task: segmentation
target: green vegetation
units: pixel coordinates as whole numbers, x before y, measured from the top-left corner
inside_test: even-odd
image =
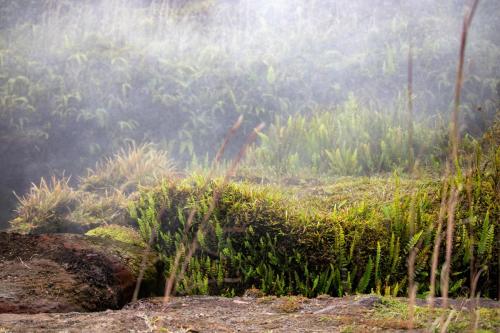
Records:
[[[156,172],[145,172],[144,187],[134,171],[149,168],[136,166],[141,161],[165,161],[158,164],[158,171],[171,164],[151,146],[133,147],[105,161],[105,166],[89,172],[76,189],[70,187],[67,179],[58,180],[54,177],[50,185],[44,180],[19,202],[18,215],[12,222],[13,230],[33,232],[88,231],[89,235],[111,238],[143,246],[153,238],[155,248],[165,265],[165,275],[172,273],[174,259],[177,254],[186,259],[193,242],[199,245],[186,266],[186,271],[176,282],[176,292],[183,294],[214,294],[235,295],[255,286],[266,294],[281,295],[295,294],[310,297],[322,294],[337,295],[372,292],[396,296],[406,294],[408,286],[407,259],[412,249],[418,248],[415,264],[415,280],[418,284],[418,295],[425,295],[429,289],[429,273],[442,196],[448,197],[444,185],[454,183],[460,190],[458,209],[454,214],[456,220],[450,289],[450,295],[463,296],[470,292],[472,277],[481,269],[478,288],[483,296],[496,297],[499,270],[497,244],[500,232],[499,219],[500,149],[485,143],[486,154],[477,143],[473,157],[466,160],[469,172],[457,174],[454,178],[413,180],[395,175],[391,177],[320,179],[314,184],[301,183],[291,186],[271,184],[259,185],[246,181],[224,183],[221,178],[211,179],[196,174],[183,178],[175,178],[171,169],[153,182],[149,176]],[[89,193],[89,177],[94,184],[114,184],[104,190]],[[188,219],[193,211],[194,220]],[[104,189],[104,185],[91,188]],[[440,257],[445,253],[441,247]]]
[[[94,236],[98,237],[111,239],[143,247],[147,246],[146,245],[143,240],[140,236],[137,231],[132,228],[123,226],[115,225],[109,225],[105,226],[100,226],[85,233],[89,236]]]
[[[434,159],[445,155],[439,131],[447,120],[454,81],[458,21],[463,9],[456,1],[422,1],[415,9],[379,3],[375,12],[361,1],[346,1],[345,6],[318,2],[285,1],[280,9],[259,1],[244,5],[219,6],[215,0],[177,1],[170,8],[165,1],[63,1],[3,0],[0,12],[0,154],[4,156],[0,180],[1,200],[12,201],[11,191],[25,192],[32,181],[65,169],[67,174],[81,174],[103,156],[109,155],[130,142],[155,142],[183,161],[212,156],[229,124],[240,115],[245,116],[242,132],[247,133],[261,121],[272,125],[257,160],[278,174],[296,172],[297,164],[316,172],[339,174],[370,174],[406,167],[405,156],[400,154],[405,148],[405,100],[408,35],[412,35],[415,58],[415,117],[417,122],[426,119],[425,123],[416,124],[415,152],[420,153],[422,164],[434,166]],[[494,117],[499,90],[496,60],[500,53],[496,25],[498,3],[486,0],[477,13],[478,26],[472,31],[468,51],[471,58],[464,84],[464,128],[475,137],[480,136]],[[281,147],[276,162],[265,155],[266,147],[278,143],[275,138],[290,116],[294,127],[307,118],[317,123],[303,127],[308,131],[304,149]],[[350,103],[355,96],[359,107],[336,112],[337,106]],[[249,22],[233,21],[239,15]],[[287,135],[301,134],[286,128]],[[276,20],[281,14],[286,20]]]
[[[331,175],[371,175],[390,172],[397,170],[408,170],[407,133],[403,125],[405,120],[397,113],[379,112],[362,107],[352,94],[344,105],[334,110],[315,113],[309,117],[301,115],[291,116],[284,122],[278,117],[265,134],[261,134],[261,142],[250,154],[248,166],[252,173],[261,172],[262,175],[273,175],[279,177],[300,175],[307,171],[308,176]],[[446,149],[448,142],[445,123],[429,125],[423,121],[414,125],[413,151],[418,153],[420,165],[430,171],[438,170],[446,155]]]
[[[418,295],[428,292],[430,263],[434,242],[443,186],[441,181],[418,182],[402,181],[398,178],[384,180],[395,188],[389,195],[379,188],[383,180],[374,180],[362,195],[359,187],[354,189],[359,196],[356,200],[337,193],[330,199],[327,194],[322,200],[309,196],[307,189],[292,196],[282,193],[273,186],[262,186],[245,183],[222,184],[216,180],[210,182],[204,191],[204,178],[186,178],[180,183],[168,183],[142,192],[141,198],[132,209],[131,216],[137,219],[145,240],[153,229],[158,231],[158,249],[170,267],[177,252],[186,253],[192,240],[199,242],[200,248],[190,260],[186,273],[178,283],[178,291],[182,293],[221,293],[226,294],[241,293],[244,289],[256,286],[266,293],[279,295],[298,294],[310,297],[320,294],[339,295],[370,292],[396,296],[407,293],[407,258],[413,247],[418,247],[415,268],[419,288]],[[471,173],[453,179],[462,189],[456,219],[456,234],[453,246],[453,272],[450,294],[465,295],[470,290],[471,276],[482,268],[485,272],[480,284],[482,296],[496,297],[498,270],[498,252],[495,245],[499,234],[499,218],[498,193],[500,152],[497,148],[487,161],[476,166]],[[221,193],[207,225],[201,225],[202,218],[206,213],[215,192]],[[344,184],[337,184],[332,188],[350,191],[350,179]],[[196,210],[194,222],[188,226],[188,216],[194,206]],[[189,234],[188,241],[182,239],[185,234]],[[315,199],[316,205],[308,204]]]
[[[446,332],[462,332],[471,330],[474,326],[474,322],[477,320],[478,326],[476,331],[481,332],[496,332],[500,324],[500,309],[496,308],[489,309],[485,308],[474,310],[469,310],[431,309],[427,307],[417,306],[416,309],[415,328],[424,328],[431,332],[436,332],[440,331],[445,321],[450,317],[450,321],[448,326]],[[406,322],[408,319],[408,304],[402,300],[388,297],[384,297],[381,304],[376,307],[376,311],[372,320],[384,320],[389,322],[394,321],[404,324],[402,328],[406,328]],[[442,323],[440,318],[443,318]]]
[[[315,1],[302,12],[294,9],[284,21],[297,22],[297,26],[274,21],[258,8],[247,8],[247,26],[232,20],[234,5],[218,7],[213,1],[202,1],[166,8],[157,1],[140,5],[121,0],[95,5],[90,1],[37,5],[44,15],[24,24],[8,21],[0,26],[0,150],[9,158],[0,177],[0,187],[14,188],[22,169],[37,177],[64,169],[77,175],[99,160],[86,176],[76,179],[61,177],[44,178],[19,199],[10,230],[29,233],[74,232],[123,242],[153,251],[162,260],[165,276],[174,276],[174,292],[183,295],[201,294],[240,295],[250,289],[269,295],[282,296],[281,311],[298,311],[302,297],[372,293],[395,297],[409,294],[413,281],[417,283],[416,297],[422,298],[431,293],[431,275],[436,275],[436,295],[467,296],[499,297],[500,255],[500,137],[498,59],[500,48],[494,25],[483,24],[472,37],[462,107],[460,157],[450,166],[450,145],[448,116],[455,71],[455,29],[456,1],[425,2],[415,18],[384,4],[371,18],[376,24]],[[249,148],[234,179],[229,163],[255,125],[265,121],[268,127]],[[408,43],[415,54],[414,110],[411,127],[405,100]],[[241,115],[246,117],[238,132],[232,136],[220,161],[210,161],[230,124]],[[380,311],[406,320],[408,309],[392,298],[385,298]],[[494,22],[499,6],[491,1],[477,14],[485,23]],[[345,29],[354,22],[364,33],[349,41]],[[420,328],[431,314],[418,307],[414,323]],[[479,314],[488,320],[481,328],[488,330],[498,324],[489,310]],[[447,272],[442,264],[451,248],[450,283],[445,283]],[[459,318],[450,325],[451,330],[463,330],[468,319]],[[0,17],[20,10],[14,3],[0,10]],[[368,10],[354,1],[351,8],[359,14]],[[176,172],[171,157],[175,159],[185,172]],[[119,17],[129,18],[135,25],[128,26]],[[438,267],[432,270],[434,252]],[[102,18],[93,12],[103,8]],[[53,38],[62,27],[65,33]]]

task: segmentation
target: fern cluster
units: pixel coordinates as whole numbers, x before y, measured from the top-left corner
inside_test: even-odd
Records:
[[[348,101],[338,108],[315,113],[310,116],[299,115],[287,117],[285,122],[279,116],[265,133],[260,134],[261,142],[253,148],[249,155],[247,167],[251,172],[280,177],[302,175],[316,176],[321,175],[349,176],[381,174],[409,168],[407,145],[408,138],[400,112],[381,112],[361,106],[354,95],[350,95]],[[419,164],[429,170],[438,170],[446,154],[447,137],[444,123],[432,124],[422,122],[416,124],[412,150],[418,153]]]
[[[441,201],[441,181],[421,182],[415,183],[395,177],[392,181],[395,190],[387,201],[379,197],[373,201],[358,199],[333,210],[326,199],[314,207],[309,206],[307,199],[297,200],[270,187],[234,183],[223,185],[215,180],[205,191],[189,178],[180,184],[164,184],[154,190],[146,191],[135,208],[140,225],[156,224],[160,229],[157,247],[167,263],[171,263],[177,251],[185,254],[192,240],[196,238],[201,246],[189,263],[187,272],[181,281],[177,281],[177,289],[179,293],[240,294],[246,289],[254,286],[266,293],[279,295],[298,294],[310,297],[321,294],[338,295],[372,292],[396,296],[405,293],[408,287],[407,259],[412,251],[416,251],[414,270],[419,294],[425,295],[428,291],[431,259],[435,237],[440,237],[435,228]],[[494,177],[484,178],[486,171],[477,169],[463,177],[462,183],[472,182],[471,193],[476,193],[476,205],[470,208],[465,185],[460,193],[460,209],[456,212],[457,230],[453,245],[451,295],[466,295],[470,290],[472,276],[482,269],[480,290],[483,296],[496,296],[498,272],[498,252],[495,245],[499,236],[498,222],[499,218],[498,195],[489,187],[495,184]],[[223,193],[204,231],[200,234],[199,224],[215,189]],[[192,227],[186,228],[186,216],[194,206],[198,210]],[[163,216],[154,215],[152,208],[163,211]],[[187,242],[182,239],[186,232],[189,236]],[[444,248],[439,250],[440,257],[444,256]],[[167,264],[167,274],[172,266]]]

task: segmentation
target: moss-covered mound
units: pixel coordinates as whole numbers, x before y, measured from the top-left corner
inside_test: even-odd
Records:
[[[322,294],[338,295],[375,291],[384,294],[398,295],[407,291],[408,271],[407,262],[411,249],[418,249],[414,267],[420,295],[429,291],[429,277],[444,181],[403,181],[396,178],[378,179],[346,179],[323,186],[289,188],[285,192],[270,185],[263,186],[246,183],[223,183],[219,180],[205,184],[202,178],[189,178],[180,183],[164,183],[160,186],[142,192],[142,196],[132,211],[132,216],[137,219],[143,237],[147,239],[150,232],[159,231],[157,249],[163,254],[169,271],[177,251],[185,252],[193,242],[198,245],[195,255],[188,263],[186,273],[177,280],[177,291],[183,293],[237,294],[254,285],[269,294],[301,294],[307,296]],[[498,275],[498,251],[495,245],[499,236],[498,228],[499,206],[495,185],[499,178],[497,171],[484,178],[485,173],[474,173],[448,181],[461,187],[456,219],[450,290],[451,295],[463,295],[468,293],[472,276],[482,269],[479,286],[482,295],[496,298]],[[440,247],[440,272],[444,257],[444,241]],[[194,208],[196,212],[193,222],[189,224],[189,214]]]

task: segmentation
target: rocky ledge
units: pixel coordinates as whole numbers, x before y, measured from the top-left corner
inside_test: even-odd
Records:
[[[119,309],[131,300],[136,284],[144,254],[144,247],[108,239],[81,235],[65,234],[27,235],[12,233],[0,233],[0,313],[83,312],[99,311],[109,309]],[[147,296],[161,293],[162,279],[162,269],[159,260],[153,255],[148,255],[143,282],[141,286],[141,296]]]

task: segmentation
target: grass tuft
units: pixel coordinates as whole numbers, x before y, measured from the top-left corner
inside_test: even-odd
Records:
[[[48,225],[47,231],[51,231],[56,230],[59,225],[65,223],[71,213],[80,204],[80,199],[77,192],[72,189],[69,185],[69,178],[64,177],[59,179],[53,175],[48,182],[42,178],[39,185],[33,184],[27,194],[21,197],[17,196],[19,203],[16,212],[17,217],[12,220],[11,224],[13,231],[25,232],[43,225]],[[50,221],[50,225],[46,222]]]
[[[152,144],[144,144],[138,146],[133,144],[121,150],[112,157],[107,159],[102,162],[97,164],[95,168],[88,171],[88,175],[80,180],[80,188],[85,191],[94,192],[101,192],[118,190],[122,193],[129,194],[137,190],[139,186],[150,186],[157,183],[164,178],[169,179],[174,177],[174,166],[166,151],[157,150]]]

